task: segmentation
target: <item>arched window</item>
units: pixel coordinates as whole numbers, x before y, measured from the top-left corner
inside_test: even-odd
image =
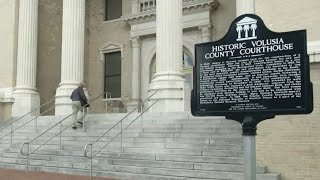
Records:
[[[192,55],[190,51],[186,48],[184,46],[183,51],[183,58],[182,67],[182,71],[185,75],[185,77],[190,86],[191,90],[193,87],[193,64],[194,66]]]
[[[155,53],[151,61],[150,66],[149,81],[150,84],[151,82],[155,77],[154,78],[156,71],[156,55]]]
[[[191,53],[187,48],[183,47],[183,52],[182,67],[182,71],[185,75],[186,81],[190,84],[191,90],[193,86],[193,63],[194,65],[192,55]],[[150,65],[149,84],[155,78],[154,76],[156,72],[156,54],[155,54],[152,59]]]

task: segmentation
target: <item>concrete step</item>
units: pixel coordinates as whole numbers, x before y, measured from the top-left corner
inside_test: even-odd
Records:
[[[243,180],[243,138],[241,134],[241,125],[235,121],[226,120],[222,117],[194,117],[189,113],[147,113],[135,121],[122,136],[122,147],[120,141],[120,136],[115,139],[93,159],[93,175],[111,177],[122,179],[157,180],[175,179],[194,180],[227,180]],[[96,115],[90,114],[86,117],[86,132],[80,127],[75,130],[68,128],[62,134],[61,141],[62,149],[60,149],[60,136],[56,137],[32,154],[29,158],[30,169],[41,171],[58,172],[63,173],[89,174],[90,160],[84,156],[83,150],[85,145],[95,140],[127,114],[100,114]],[[16,131],[13,136],[13,148],[10,148],[10,135],[1,140],[0,149],[1,153],[0,162],[0,167],[10,166],[19,168],[25,166],[27,158],[19,153],[21,144],[32,139],[64,117],[38,117],[37,124],[38,132],[36,132],[35,121]],[[98,151],[121,131],[121,127],[118,125],[93,146],[93,152]],[[276,173],[267,173],[267,167],[257,167],[257,180],[278,180],[281,176]],[[57,126],[41,137],[30,144],[30,150],[34,149],[61,130]],[[123,121],[122,127],[126,127],[140,113],[134,113]],[[69,119],[62,123],[63,128],[70,124],[73,120]],[[6,128],[0,135],[9,132],[11,128]],[[15,126],[19,126],[19,122]]]
[[[195,178],[204,178],[209,179],[207,178],[222,179],[231,179],[238,180],[243,179],[243,174],[240,172],[212,171],[214,170],[206,171],[197,169],[195,170],[181,169],[178,167],[169,167],[161,168],[149,167],[131,166],[109,165],[105,163],[104,164],[94,165],[93,166],[94,171],[99,171],[106,172],[104,171],[113,172],[129,173],[136,174],[141,174],[167,176],[165,177],[172,176],[181,176],[182,174],[185,176]],[[61,162],[34,160],[29,160],[29,167],[41,167],[42,170],[48,168],[55,169],[59,169],[64,168],[64,170],[69,169],[76,170],[74,169],[81,170],[84,172],[90,168],[89,164],[83,163],[73,163],[65,162],[61,163]],[[17,160],[12,158],[1,158],[1,162],[5,162],[9,164],[25,165],[27,159],[21,159]],[[263,173],[264,177],[268,177],[271,175],[264,174]],[[276,174],[272,175],[275,176]]]
[[[165,161],[187,162],[210,163],[214,163],[237,164],[243,164],[243,158],[239,157],[221,156],[222,157],[216,156],[217,157],[211,156],[192,155],[195,154],[191,150],[191,153],[189,151],[185,152],[184,151],[185,155],[178,154],[174,154],[174,153],[178,153],[174,151],[170,152],[173,154],[163,154],[145,153],[144,151],[139,152],[141,153],[137,153],[129,152],[119,153],[119,150],[115,149],[114,151],[107,149],[99,153],[97,157],[113,158],[130,159],[139,159],[144,155],[143,159],[148,158],[146,159]],[[35,154],[42,155],[51,155],[64,156],[83,157],[84,155],[82,149],[71,151],[62,150],[56,149],[42,149],[42,148],[35,152]],[[8,149],[10,150],[6,153],[19,153],[21,149]],[[187,154],[190,153],[191,155]]]

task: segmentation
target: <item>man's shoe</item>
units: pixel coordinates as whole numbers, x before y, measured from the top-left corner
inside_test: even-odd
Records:
[[[83,125],[83,122],[78,122],[80,121],[76,122],[80,124]]]
[[[77,127],[75,126],[73,126],[72,129],[77,129]]]

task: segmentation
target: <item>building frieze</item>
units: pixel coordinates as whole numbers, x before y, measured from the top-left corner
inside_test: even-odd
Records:
[[[212,9],[216,9],[220,4],[218,0],[184,0],[183,7],[183,15],[187,15],[187,14],[200,12],[207,11]],[[127,22],[131,25],[136,24],[143,23],[151,21],[155,21],[156,17],[156,13],[155,9],[151,9],[153,10],[148,10],[132,14],[131,14],[127,16],[123,16],[122,19]]]

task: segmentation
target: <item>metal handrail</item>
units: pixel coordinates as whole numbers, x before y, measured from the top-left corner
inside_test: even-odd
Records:
[[[26,116],[39,109],[50,102],[56,99],[55,97],[51,99],[43,104],[37,108],[29,112],[15,120],[1,127],[0,126],[0,131],[10,125],[12,125],[12,124]]]
[[[18,122],[16,121],[23,119],[21,118],[25,117],[35,111],[46,105],[50,102],[56,99],[57,98],[53,98],[48,101],[42,104],[42,105],[35,109],[22,116],[15,120],[5,125],[0,128],[0,131],[9,126],[10,125],[11,125],[11,129],[9,133],[6,134],[1,137],[0,138],[1,139],[5,137],[10,134],[11,134],[10,139],[10,146],[12,149],[12,140],[13,136],[12,138],[14,132],[27,124],[33,121],[34,120],[36,120],[36,132],[37,130],[37,118],[42,115],[48,112],[55,107],[55,105],[51,107],[45,111],[34,117],[18,127],[14,129],[13,128],[13,123]]]
[[[61,148],[61,133],[63,132],[71,126],[74,122],[73,122],[67,126],[62,130],[62,122],[69,118],[71,116],[75,114],[75,112],[72,113],[61,120],[43,132],[39,135],[28,142],[24,142],[21,146],[20,149],[20,153],[25,156],[27,156],[26,169],[27,172],[28,170],[28,166],[29,156],[43,146],[51,140],[58,135],[60,135],[60,150]],[[49,139],[30,152],[29,144],[30,146],[30,144],[43,135],[58,125],[59,123],[60,125],[60,129],[59,133],[56,134]],[[93,102],[105,94],[109,94],[111,98],[111,94],[107,92],[105,92],[92,99],[94,100],[89,101],[89,104]],[[28,145],[27,148],[27,153],[24,153],[23,151],[23,147],[26,145]],[[84,108],[86,108],[85,106]],[[82,118],[84,118],[83,116]]]
[[[121,135],[121,152],[122,150],[122,135],[123,131],[124,131],[140,117],[149,109],[156,103],[159,101],[157,100],[154,101],[147,109],[143,110],[141,108],[141,113],[130,123],[123,129],[122,128],[122,124],[123,120],[138,109],[142,105],[139,105],[136,107],[119,121],[107,131],[97,139],[91,143],[89,143],[85,146],[84,151],[84,156],[90,159],[90,178],[92,178],[92,159],[99,153],[116,138],[120,135]],[[107,134],[114,128],[118,125],[120,124],[121,122],[121,131],[116,135],[99,150],[93,154],[92,153],[92,146],[97,142],[103,137]],[[140,104],[144,104],[145,102],[150,100],[152,96],[153,96],[160,90],[158,90],[155,92]],[[87,154],[87,150],[90,145],[90,158]]]

